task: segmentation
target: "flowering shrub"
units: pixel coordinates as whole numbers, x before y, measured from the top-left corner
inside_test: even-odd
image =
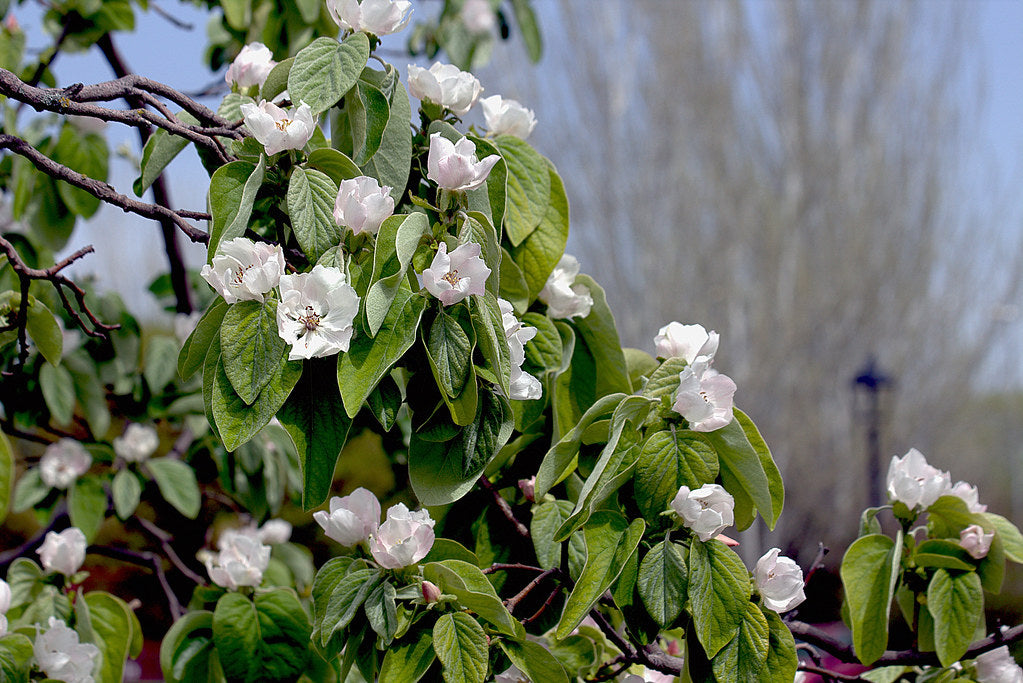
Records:
[[[84,216],[100,199],[159,216],[209,248],[197,280],[207,306],[181,342],[165,334],[144,338],[134,320],[110,297],[95,316],[60,270],[29,267],[6,237],[1,341],[12,379],[33,390],[5,397],[3,428],[21,440],[47,442],[38,466],[25,468],[5,509],[33,510],[46,529],[12,554],[0,593],[0,671],[11,680],[118,681],[143,644],[134,604],[107,591],[84,591],[90,553],[144,566],[156,575],[175,623],[161,636],[160,664],[166,681],[331,681],[355,678],[384,681],[650,680],[789,681],[817,665],[797,657],[796,640],[866,665],[883,664],[882,678],[1010,680],[1020,671],[1000,642],[1020,637],[1023,629],[974,640],[983,627],[984,592],[999,592],[1007,560],[1023,562],[1023,537],[1007,519],[986,511],[974,487],[930,466],[916,450],[893,460],[887,481],[891,504],[865,512],[860,536],[841,562],[853,652],[799,621],[781,619],[805,600],[803,570],[772,548],[749,571],[722,531],[777,523],[785,495],[778,468],[756,426],[734,403],[736,383],[712,367],[720,337],[698,325],[666,324],[653,340],[658,357],[622,348],[604,290],[565,252],[570,214],[562,180],[552,164],[524,140],[537,124],[533,111],[497,95],[484,99],[486,134],[462,124],[484,87],[466,70],[495,27],[497,2],[446,2],[436,26],[414,31],[412,46],[444,47],[461,63],[409,68],[407,86],[378,50],[381,36],[406,29],[413,9],[407,0],[328,0],[323,7],[287,9],[281,24],[309,37],[291,54],[255,42],[239,53],[226,74],[232,89],[215,114],[181,94],[149,86],[187,111],[166,117],[146,144],[135,189],[139,197],[187,142],[197,145],[210,172],[209,215],[127,201],[37,158],[17,135],[0,138],[17,155],[4,187],[26,203],[25,176]],[[367,433],[409,481],[408,499],[387,506],[367,487],[334,497],[336,466]],[[99,94],[38,89],[3,70],[2,94],[59,113],[93,114]],[[185,558],[157,519],[209,519],[228,507],[248,522],[204,536],[205,548]],[[918,638],[912,657],[887,650],[892,602]],[[150,543],[143,551],[105,542],[101,530],[119,522],[143,531]],[[13,447],[0,436],[3,482],[15,476]],[[528,2],[510,2],[528,42],[533,40]],[[316,521],[330,554],[325,560],[306,549]],[[96,341],[66,342],[60,325],[76,326]],[[237,32],[246,25],[225,2],[223,19]],[[104,108],[100,116],[131,123],[131,115]],[[190,584],[184,601],[167,574]],[[82,135],[61,123],[59,137]],[[189,223],[208,218],[208,232]],[[421,101],[414,117],[408,93]]]

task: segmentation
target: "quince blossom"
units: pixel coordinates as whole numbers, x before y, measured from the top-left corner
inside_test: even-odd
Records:
[[[690,365],[686,366],[679,375],[680,383],[672,409],[689,421],[691,430],[702,432],[710,432],[727,426],[733,419],[733,397],[737,387],[732,379],[710,368],[708,359],[700,357]]]
[[[488,0],[466,0],[459,15],[462,23],[469,32],[477,35],[490,33],[497,27],[497,16]]]
[[[409,92],[419,100],[432,102],[447,109],[457,116],[464,116],[476,102],[483,89],[478,79],[470,73],[462,71],[455,65],[435,62],[428,70],[413,64],[408,65],[408,80]]]
[[[941,471],[929,465],[922,454],[912,447],[901,459],[893,455],[887,476],[887,492],[891,500],[904,503],[909,509],[926,508],[936,502],[939,497],[948,493],[951,488],[950,476],[948,472]]]
[[[577,317],[584,318],[588,316],[593,304],[593,300],[587,287],[583,285],[575,285],[574,281],[580,270],[580,264],[574,256],[565,253],[551,273],[539,295],[539,299],[548,306],[548,315],[552,318],[570,318]]]
[[[436,182],[440,188],[453,191],[467,191],[478,188],[485,182],[490,172],[500,159],[499,155],[491,155],[481,160],[477,158],[475,144],[466,137],[462,137],[456,144],[436,132],[430,136],[430,146],[428,156],[428,179]]]
[[[289,360],[305,359],[332,355],[348,350],[354,328],[353,321],[358,312],[360,299],[342,271],[336,268],[316,265],[311,272],[292,275],[284,275],[280,278],[281,300],[277,309],[278,335],[291,345]]]
[[[514,99],[506,99],[497,94],[480,100],[489,134],[494,136],[503,135],[511,135],[525,140],[530,135],[537,123],[533,110],[527,108]]]
[[[979,496],[977,487],[968,483],[963,481],[959,481],[946,492],[942,495],[950,495],[955,496],[963,500],[971,513],[981,513],[986,512],[987,506],[983,504],[979,503]]]
[[[734,497],[718,484],[705,484],[698,489],[694,490],[682,485],[670,505],[682,520],[684,525],[695,533],[701,541],[705,542],[713,538],[726,528],[734,523]]]
[[[264,301],[264,296],[278,285],[285,268],[283,251],[279,245],[256,242],[244,237],[238,237],[220,245],[211,263],[203,266],[200,274],[229,305],[244,300]]]
[[[674,683],[676,677],[672,675],[662,673],[642,666],[642,674],[627,674],[621,681],[621,683]]]
[[[483,295],[486,281],[491,272],[481,257],[481,245],[471,242],[460,245],[448,255],[446,243],[441,242],[429,268],[423,270],[418,276],[421,287],[424,287],[444,305],[449,306],[461,301],[470,295]]]
[[[48,628],[36,636],[33,646],[33,652],[36,662],[48,678],[69,683],[94,683],[93,671],[100,655],[99,647],[90,643],[81,643],[77,632],[67,626],[63,621],[51,616],[48,620]]]
[[[123,435],[114,438],[112,443],[115,454],[128,462],[141,462],[147,459],[155,452],[159,445],[159,437],[154,427],[137,423],[133,423],[128,426]]]
[[[974,663],[976,674],[975,678],[978,683],[1023,683],[1023,670],[1015,661],[1005,644],[999,647],[983,653],[975,658]]]
[[[70,438],[63,438],[47,446],[40,460],[39,469],[40,479],[49,487],[61,489],[66,489],[91,467],[92,457],[78,441]]]
[[[333,214],[336,223],[341,226],[350,228],[355,234],[362,233],[376,234],[384,220],[394,213],[394,201],[390,194],[392,188],[388,186],[380,186],[376,179],[365,175],[352,179],[341,180]]]
[[[269,101],[262,100],[258,105],[248,102],[240,105],[245,124],[257,141],[264,145],[267,155],[272,155],[285,150],[301,149],[309,142],[316,127],[310,107],[302,101],[288,112]]]
[[[273,58],[271,50],[261,42],[254,42],[244,46],[226,72],[225,77],[225,82],[244,88],[255,86],[262,86],[270,72],[277,63]]]
[[[42,566],[48,572],[57,572],[69,577],[78,572],[84,562],[87,544],[85,535],[78,527],[70,527],[58,533],[53,531],[47,532],[42,546],[36,551],[39,555]]]
[[[388,569],[398,569],[417,563],[424,558],[431,548],[435,540],[434,527],[435,522],[430,516],[428,510],[411,511],[401,502],[388,509],[386,519],[371,537],[369,547],[374,560],[382,567]]]
[[[365,32],[379,36],[392,34],[400,31],[408,25],[413,10],[410,0],[362,0],[361,4],[356,0],[327,0],[326,5],[331,17],[343,31]]]
[[[537,328],[530,326],[526,326],[516,318],[511,303],[502,298],[498,298],[499,307],[502,313],[503,324],[510,353],[511,374],[510,379],[510,400],[536,400],[542,396],[542,387],[538,379],[523,371],[521,367],[525,359],[524,350],[524,345],[537,334]]]
[[[0,578],[0,638],[8,633],[8,623],[6,614],[11,605],[12,599],[12,592],[8,583]]]
[[[218,544],[219,554],[204,561],[211,580],[218,585],[229,590],[234,590],[241,586],[259,586],[269,563],[271,548],[247,533],[232,530],[224,533]]]
[[[803,573],[798,565],[788,557],[779,556],[780,550],[773,547],[759,559],[754,570],[754,578],[756,586],[767,608],[780,613],[793,609],[805,600]]]
[[[285,543],[290,539],[293,529],[292,524],[282,519],[271,519],[258,528],[257,535],[261,543],[268,545],[275,545]]]
[[[381,514],[380,504],[374,493],[360,486],[350,494],[343,497],[332,497],[329,503],[329,511],[318,511],[313,514],[313,518],[323,529],[327,537],[346,547],[353,547],[368,540],[377,530]]]
[[[960,545],[975,559],[980,560],[987,556],[992,542],[994,538],[994,532],[988,533],[979,525],[974,524],[968,526],[960,532]]]
[[[654,340],[657,356],[663,358],[681,357],[691,364],[700,356],[712,359],[717,350],[719,343],[719,334],[713,331],[708,333],[704,327],[698,324],[686,325],[674,321],[660,329]]]

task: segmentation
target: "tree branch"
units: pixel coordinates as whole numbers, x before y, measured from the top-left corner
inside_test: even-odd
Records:
[[[500,493],[484,474],[478,480],[479,485],[490,494],[498,508],[505,517],[512,525],[519,536],[527,539],[531,538],[529,530],[523,523],[516,518],[509,504],[500,494]]]

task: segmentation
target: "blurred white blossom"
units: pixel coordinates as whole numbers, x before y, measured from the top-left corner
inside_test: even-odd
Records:
[[[219,551],[215,556],[206,558],[205,563],[210,579],[218,585],[229,590],[234,590],[242,586],[258,587],[269,564],[271,548],[249,534],[233,530],[229,530],[223,533],[218,544]]]
[[[39,473],[43,483],[50,487],[61,489],[66,489],[70,486],[83,474],[89,469],[92,463],[92,458],[79,441],[69,438],[63,438],[47,446],[39,462]]]
[[[87,544],[85,535],[78,527],[70,527],[58,533],[53,531],[47,532],[42,546],[36,551],[39,555],[42,566],[48,572],[57,572],[69,577],[78,572],[84,562]]]
[[[525,140],[530,135],[537,123],[533,110],[527,108],[514,99],[506,99],[497,94],[480,100],[487,128],[491,136],[511,135]]]
[[[493,32],[497,26],[497,16],[489,0],[466,0],[459,15],[464,27],[472,34],[480,35]]]
[[[262,86],[270,72],[277,63],[273,58],[271,50],[261,42],[253,42],[244,46],[232,63],[225,74],[225,82],[244,88],[255,86]]]
[[[67,626],[63,621],[51,616],[48,621],[48,628],[37,635],[34,642],[33,651],[37,663],[48,678],[67,683],[94,683],[93,670],[99,659],[100,652],[97,646],[90,643],[81,643],[77,632]]]
[[[976,679],[978,683],[1023,683],[1023,670],[1015,661],[1006,644],[977,656],[974,661],[976,672]]]
[[[157,449],[159,445],[159,439],[157,431],[153,426],[136,423],[130,423],[122,435],[114,438],[112,443],[115,454],[128,462],[141,462],[149,458]]]

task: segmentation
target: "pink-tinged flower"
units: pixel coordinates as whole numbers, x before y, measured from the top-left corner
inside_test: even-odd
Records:
[[[712,359],[717,350],[719,343],[719,334],[713,331],[708,333],[703,326],[698,324],[686,325],[676,322],[672,322],[660,329],[654,340],[657,356],[663,358],[681,357],[691,364],[700,356]]]
[[[542,386],[538,379],[523,371],[521,367],[525,359],[524,352],[524,345],[536,335],[538,330],[534,327],[525,325],[515,317],[512,305],[506,300],[498,297],[506,339],[509,347],[511,371],[510,376],[510,400],[535,400],[542,397]]]
[[[264,301],[264,296],[278,285],[285,268],[283,252],[280,246],[260,242],[256,242],[244,237],[238,237],[220,245],[210,264],[204,265],[200,272],[201,277],[229,304],[244,300]]]
[[[734,523],[734,497],[718,484],[705,484],[698,489],[694,490],[682,485],[670,505],[682,520],[684,526],[692,530],[703,543],[713,538],[726,528]]]
[[[662,673],[642,666],[642,674],[627,674],[619,683],[674,683],[676,677],[672,675]]]
[[[539,299],[548,306],[548,315],[552,318],[560,318],[587,317],[593,304],[593,300],[588,288],[584,285],[575,285],[574,281],[580,270],[580,264],[574,256],[565,253],[551,273],[539,295]]]
[[[788,557],[780,556],[779,548],[772,548],[759,559],[754,570],[754,581],[766,607],[780,613],[793,609],[805,600],[803,574],[798,565]]]
[[[70,527],[58,533],[51,531],[46,534],[43,545],[36,551],[39,555],[42,566],[48,572],[56,572],[69,577],[77,573],[83,564],[85,559],[87,543],[85,535],[78,527]]]
[[[535,502],[535,491],[536,477],[535,475],[527,479],[519,479],[517,484],[526,499],[531,502]]]
[[[495,675],[494,683],[531,683],[531,679],[516,666],[512,665],[507,669],[500,673]]]
[[[702,432],[713,431],[727,426],[733,419],[733,398],[736,388],[734,380],[708,367],[708,361],[704,358],[699,358],[693,363],[685,367],[679,375],[680,382],[675,402],[671,408],[689,421],[691,430]]]
[[[421,592],[423,599],[426,603],[435,603],[440,599],[441,593],[439,587],[429,581],[424,580],[421,585]]]
[[[157,449],[159,445],[159,438],[156,429],[150,425],[145,425],[137,423],[133,423],[128,425],[123,435],[114,438],[112,443],[115,454],[128,462],[141,462],[149,458]]]
[[[64,438],[47,446],[39,463],[39,473],[43,483],[52,488],[66,489],[90,468],[92,461],[91,456],[77,439]]]
[[[431,135],[428,157],[428,179],[436,182],[440,188],[453,191],[468,191],[481,186],[486,180],[490,172],[500,159],[499,155],[490,155],[481,161],[477,159],[475,144],[463,136],[457,143],[453,143],[438,132]]]
[[[427,510],[411,511],[402,503],[398,503],[388,510],[386,519],[371,537],[369,547],[374,560],[383,568],[397,569],[415,564],[425,557],[433,545],[435,538],[433,527],[435,523],[431,518]]]
[[[428,70],[412,64],[408,65],[408,80],[409,92],[419,100],[432,102],[447,109],[457,116],[464,116],[476,102],[483,89],[477,78],[470,73],[461,71],[457,66],[436,62]]]
[[[341,180],[333,214],[336,223],[340,226],[347,227],[357,234],[362,233],[376,234],[384,220],[394,213],[394,201],[390,194],[392,187],[379,185],[376,179],[365,175],[352,179]]]
[[[951,488],[950,475],[929,465],[921,453],[913,447],[901,458],[893,456],[887,475],[887,490],[890,500],[904,503],[910,510],[929,507],[941,496],[947,494]]]
[[[100,656],[99,647],[90,643],[81,643],[77,632],[67,626],[63,621],[51,616],[48,620],[48,628],[36,636],[33,646],[33,652],[36,662],[47,678],[68,683],[94,683],[93,671]]]
[[[469,32],[477,35],[491,33],[497,26],[497,16],[489,0],[465,0],[460,15],[462,23]]]
[[[228,69],[225,75],[225,82],[244,88],[255,86],[262,86],[270,72],[276,64],[270,49],[260,42],[253,42],[243,47]]]
[[[511,135],[525,140],[530,135],[537,123],[533,110],[526,108],[516,100],[503,98],[499,95],[494,95],[480,100],[483,110],[486,125],[490,135]]]
[[[327,0],[326,6],[331,17],[343,31],[365,32],[379,36],[392,34],[402,30],[408,25],[413,10],[410,0],[362,0],[361,4],[356,0]]]
[[[365,488],[360,487],[345,497],[332,497],[329,503],[329,511],[318,511],[313,514],[313,518],[321,527],[327,536],[345,547],[353,547],[368,540],[371,535],[375,533],[379,525],[381,513],[380,503],[374,494]]]
[[[943,495],[950,495],[955,496],[961,499],[967,504],[968,510],[972,513],[981,513],[986,512],[987,506],[983,504],[979,503],[979,496],[977,487],[968,483],[960,480]]]
[[[302,149],[311,139],[316,126],[309,106],[303,102],[287,111],[270,102],[263,100],[258,105],[246,102],[240,106],[246,126],[259,143],[264,145],[267,155],[272,155],[285,150]]]
[[[430,267],[423,270],[419,277],[420,285],[447,306],[457,303],[470,295],[483,295],[486,281],[492,271],[480,257],[481,245],[471,242],[458,246],[448,255],[446,243],[440,242]]]
[[[980,560],[987,556],[992,542],[994,538],[994,532],[988,533],[979,525],[974,524],[968,526],[960,532],[960,545],[975,559]]]
[[[284,276],[280,278],[281,300],[277,309],[278,335],[291,345],[289,360],[294,360],[328,356],[348,350],[354,328],[353,321],[358,312],[360,299],[340,269],[316,264],[311,272]]]
[[[229,590],[234,590],[242,586],[258,587],[269,564],[271,549],[268,545],[261,544],[259,540],[249,533],[231,530],[224,533],[218,544],[219,552],[216,556],[206,559],[205,564],[211,580],[218,585]]]
[[[996,648],[977,656],[974,661],[976,673],[976,682],[981,683],[1023,683],[1023,670],[1015,661],[1006,645]]]

